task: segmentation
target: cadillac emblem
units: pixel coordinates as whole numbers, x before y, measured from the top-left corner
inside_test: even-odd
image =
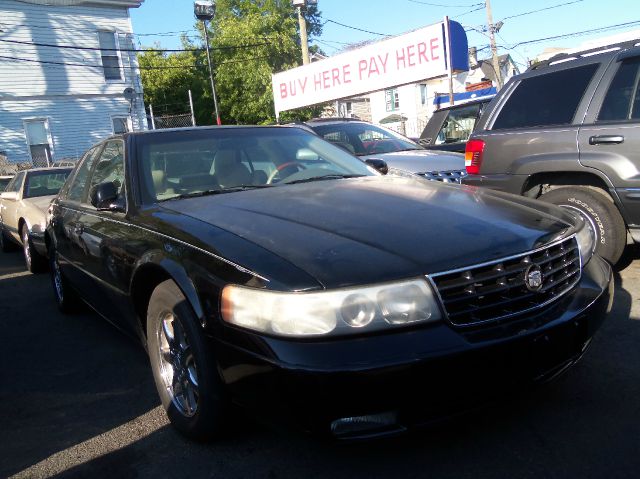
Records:
[[[535,292],[539,291],[542,287],[543,283],[543,277],[541,269],[538,265],[532,264],[525,270],[524,277],[525,285],[529,291]]]

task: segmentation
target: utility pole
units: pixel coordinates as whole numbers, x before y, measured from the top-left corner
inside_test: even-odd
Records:
[[[303,59],[303,64],[306,65],[310,63],[308,45],[308,38],[306,25],[306,21],[302,12],[302,7],[297,5],[297,11],[300,30],[301,42],[302,51]]]
[[[502,25],[500,21],[498,25],[494,25],[490,0],[485,0],[487,15],[489,36],[490,40],[490,45],[492,53],[492,63],[496,78],[496,86],[499,91],[502,87],[502,78],[495,38],[495,34],[498,32]]]
[[[197,0],[194,4],[194,11],[196,18],[202,20],[205,38],[205,44],[207,56],[209,73],[216,118],[217,125],[221,125],[221,120],[219,112],[214,80],[212,63],[211,58],[209,40],[207,24],[207,20],[212,20],[215,14],[215,9],[216,5],[214,0]]]
[[[307,31],[306,20],[304,16],[303,11],[309,5],[316,5],[318,0],[291,0],[294,7],[296,7],[298,18],[299,23],[301,44],[303,59],[303,64],[306,65],[310,63],[308,41],[308,35]]]

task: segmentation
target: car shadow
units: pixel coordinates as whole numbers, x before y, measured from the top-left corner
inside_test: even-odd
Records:
[[[626,269],[632,264],[634,260],[640,259],[640,244],[632,244],[626,246],[623,254],[618,262],[615,266],[615,271],[620,272]]]
[[[60,317],[42,302],[42,313],[33,319],[18,318],[10,341],[17,344],[10,354],[19,354],[19,363],[27,363],[0,383],[2,424],[8,426],[0,431],[3,457],[11,459],[12,467],[0,469],[0,475],[22,471],[38,477],[46,475],[61,478],[162,477],[281,478],[327,478],[449,477],[462,478],[531,477],[636,477],[640,461],[636,450],[640,427],[637,420],[637,399],[640,395],[640,320],[629,317],[633,302],[620,273],[615,273],[616,289],[612,310],[582,361],[554,382],[528,390],[509,393],[477,411],[401,437],[354,443],[335,443],[295,433],[280,432],[245,421],[238,423],[234,434],[211,444],[189,442],[168,426],[158,402],[144,352],[95,315]],[[33,277],[18,278],[18,288],[34,288]],[[39,470],[38,462],[50,458]],[[58,463],[54,454],[63,452]]]
[[[2,331],[0,357],[0,478],[25,469],[49,456],[121,425],[156,407],[159,403],[144,350],[96,315],[88,311],[75,315],[64,316],[57,310],[48,274],[34,275],[24,271],[21,254],[0,255],[0,327]]]

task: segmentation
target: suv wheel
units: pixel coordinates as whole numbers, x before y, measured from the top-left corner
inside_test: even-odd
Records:
[[[229,406],[210,346],[206,341],[196,317],[182,292],[172,280],[167,280],[156,287],[151,296],[147,314],[147,346],[155,382],[162,403],[173,426],[186,437],[197,440],[209,440],[223,432],[229,415]]]
[[[577,211],[589,222],[596,233],[596,252],[601,256],[614,264],[619,260],[626,244],[626,229],[624,221],[616,206],[606,194],[597,189],[580,187],[561,187],[541,196],[540,200]]]

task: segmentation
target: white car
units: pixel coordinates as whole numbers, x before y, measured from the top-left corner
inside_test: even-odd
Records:
[[[55,197],[71,172],[72,168],[41,168],[18,172],[0,195],[0,249],[5,252],[11,250],[14,244],[21,245],[24,253],[26,267],[31,272],[39,272],[46,269],[46,249],[44,235],[46,224],[46,213],[51,200]]]

